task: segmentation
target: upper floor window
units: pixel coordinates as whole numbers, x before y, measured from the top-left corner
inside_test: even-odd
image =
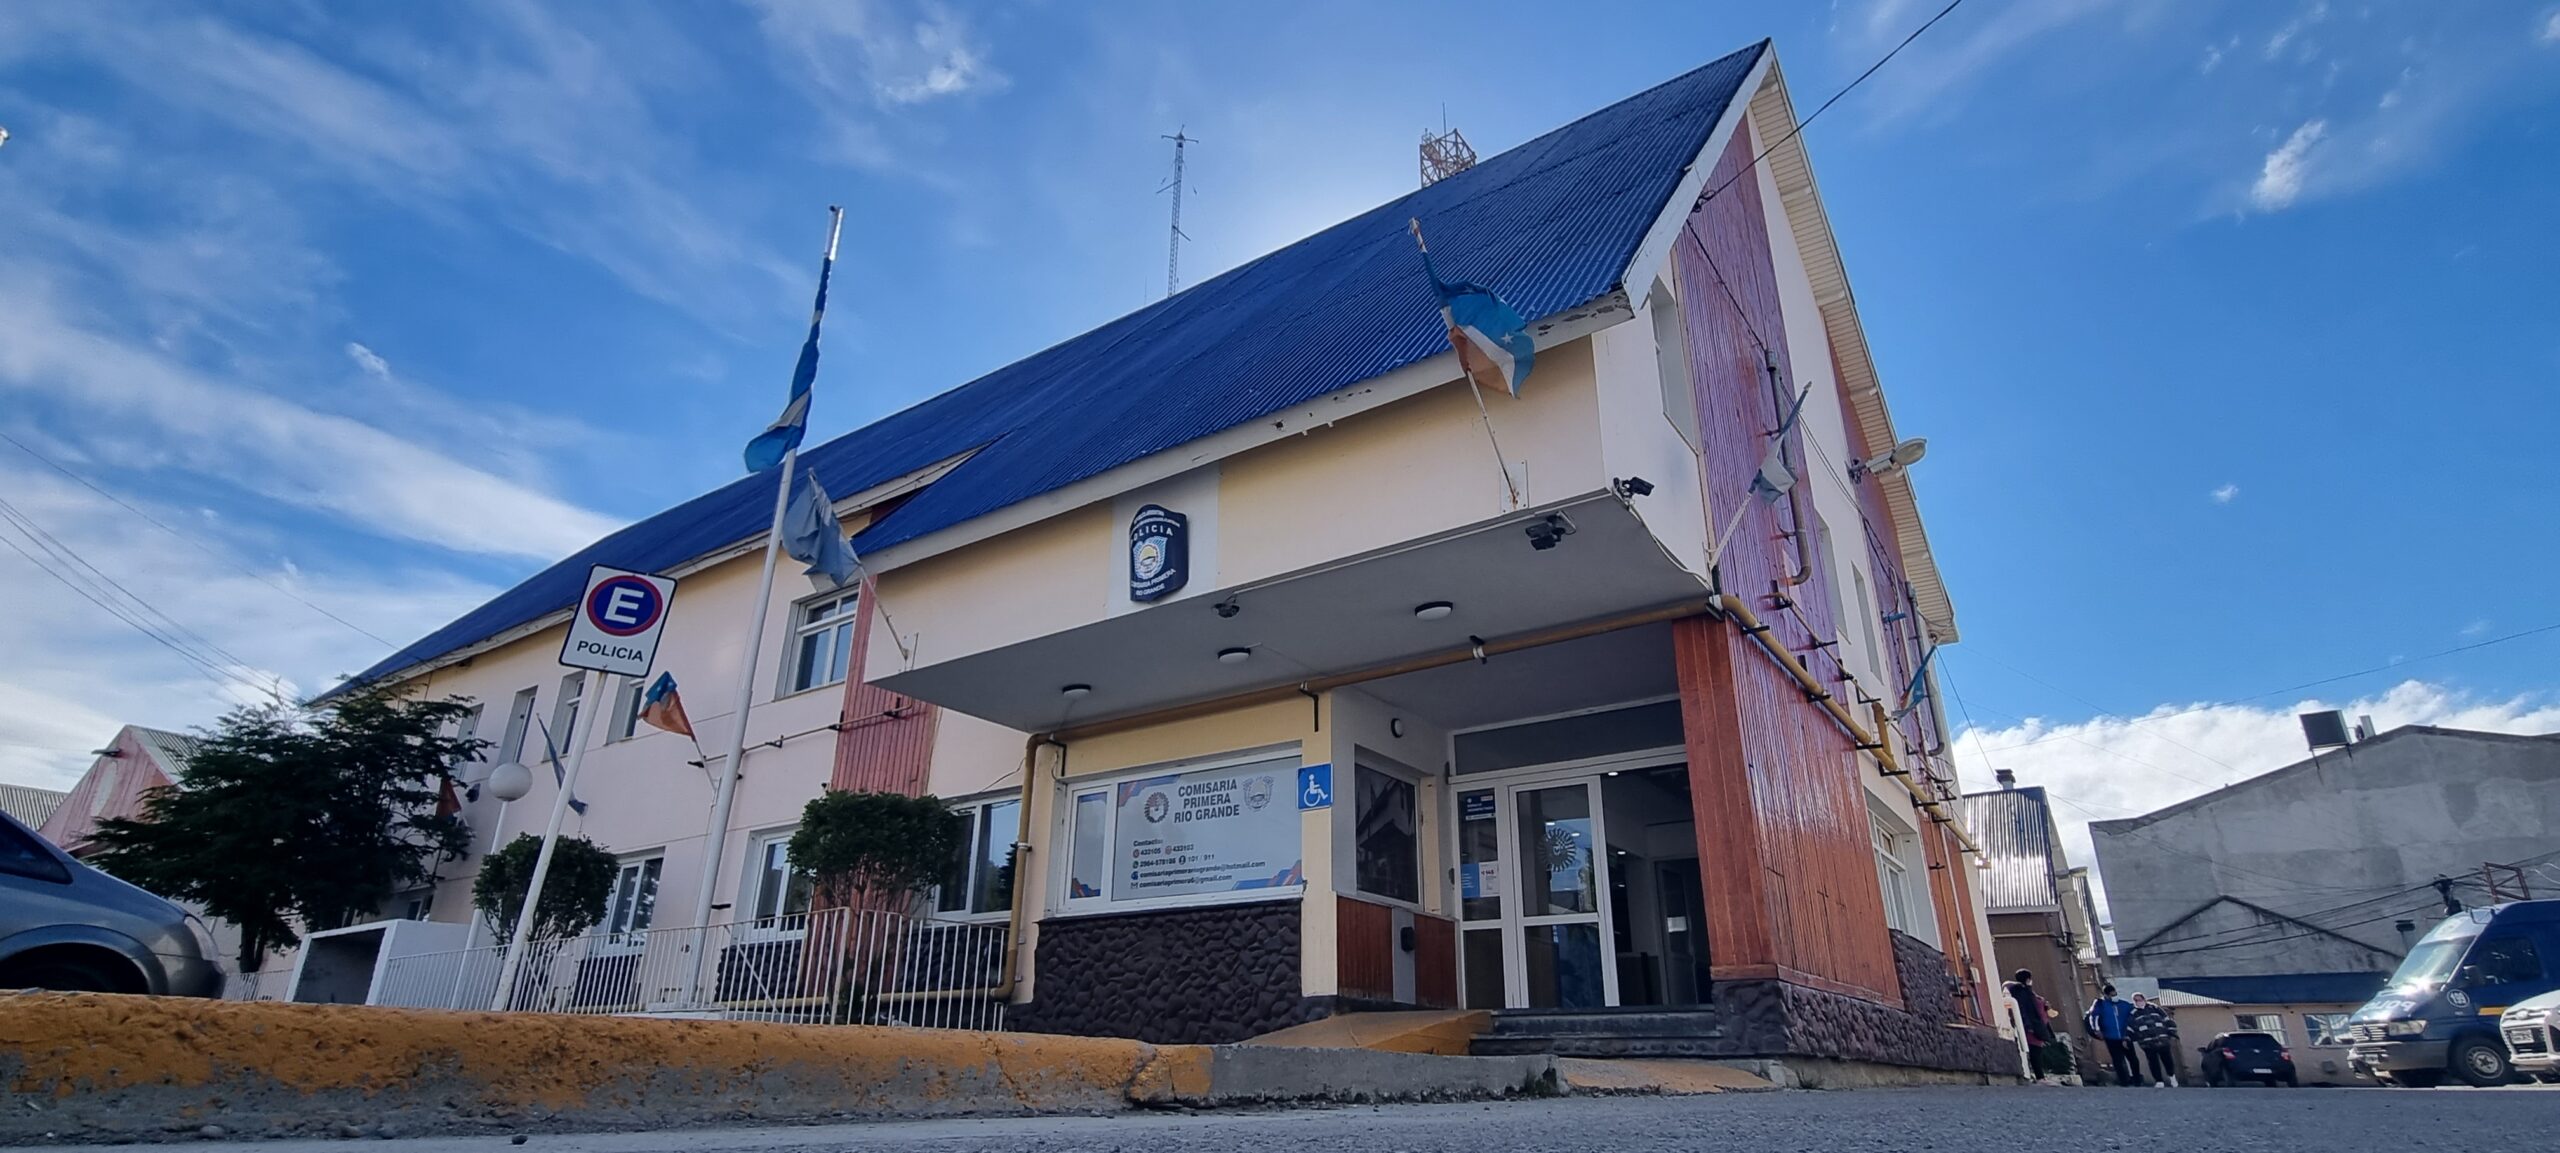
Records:
[[[585,671],[574,671],[565,675],[561,680],[548,733],[551,748],[565,758],[569,752],[586,679]]]
[[[795,641],[784,692],[795,693],[843,681],[849,674],[852,642],[858,615],[858,592],[851,590],[801,603],[795,610]]]
[[[528,687],[517,692],[514,696],[503,737],[494,754],[496,764],[522,763],[538,691],[537,687]]]
[[[1655,281],[1648,301],[1655,342],[1658,374],[1664,414],[1693,452],[1701,451],[1700,419],[1695,390],[1689,370],[1684,321],[1680,305],[1667,278]]]
[[[1007,915],[1012,909],[1017,841],[1020,835],[1020,799],[1009,796],[954,804],[952,817],[957,833],[955,853],[934,896],[936,912],[953,916]]]
[[[608,741],[627,740],[636,735],[645,689],[643,684],[635,678],[625,677],[617,683],[607,736]]]

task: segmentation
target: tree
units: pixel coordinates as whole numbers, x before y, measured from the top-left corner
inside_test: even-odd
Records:
[[[962,846],[958,825],[947,805],[936,797],[889,793],[830,790],[809,801],[787,851],[793,867],[830,889],[863,889],[886,894],[913,894],[929,888],[939,881]]]
[[[533,940],[575,937],[603,919],[621,868],[617,858],[583,837],[564,837],[557,840],[534,925]],[[485,916],[499,944],[509,944],[520,916],[540,849],[540,837],[522,833],[513,842],[486,857],[473,887],[473,904]]]
[[[242,929],[240,964],[252,971],[269,950],[299,943],[296,925],[315,930],[341,927],[373,914],[397,891],[430,881],[438,864],[466,853],[470,832],[458,815],[441,805],[452,786],[452,766],[476,755],[488,743],[449,732],[470,707],[467,699],[418,700],[377,689],[359,690],[323,705],[277,703],[236,708],[200,737],[173,786],[150,792],[137,819],[111,818],[99,822],[97,864],[127,881],[170,898],[190,901]]]

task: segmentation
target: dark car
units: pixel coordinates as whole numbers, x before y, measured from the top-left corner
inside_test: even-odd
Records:
[[[210,932],[201,920],[170,902],[78,862],[6,814],[0,812],[0,988],[214,997],[223,993],[224,980]]]
[[[2218,1034],[2201,1048],[2203,1077],[2208,1086],[2229,1087],[2244,1081],[2255,1081],[2271,1087],[2279,1084],[2298,1086],[2297,1072],[2289,1051],[2276,1036],[2262,1031],[2235,1031]]]

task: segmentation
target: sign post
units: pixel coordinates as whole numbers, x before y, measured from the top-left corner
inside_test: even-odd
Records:
[[[596,690],[586,698],[595,706],[580,709],[561,739],[571,747],[525,896],[508,946],[491,1009],[502,1012],[511,1007],[557,841],[595,727],[594,716],[610,709],[618,675],[644,679],[654,661],[654,651],[670,608],[676,583],[674,579],[592,565],[589,580],[572,618],[559,663],[601,673]]]

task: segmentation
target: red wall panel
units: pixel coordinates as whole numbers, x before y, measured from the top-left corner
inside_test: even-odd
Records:
[[[1338,989],[1343,996],[1381,1000],[1394,1000],[1393,908],[1338,895],[1337,936]]]
[[[830,786],[836,790],[886,792],[917,796],[927,792],[937,712],[933,705],[865,683],[863,665],[875,615],[869,603],[877,588],[867,580],[862,590],[865,601],[851,646],[857,662],[846,683]]]

